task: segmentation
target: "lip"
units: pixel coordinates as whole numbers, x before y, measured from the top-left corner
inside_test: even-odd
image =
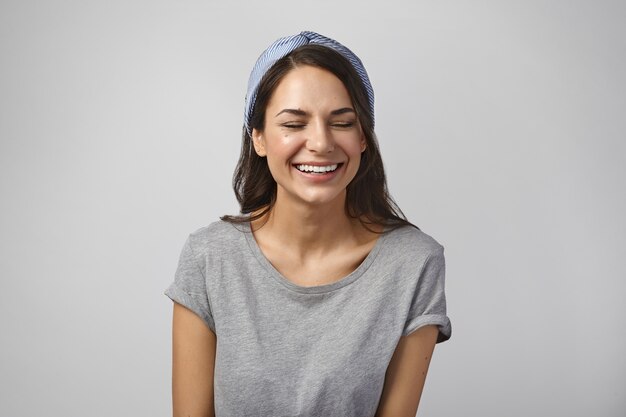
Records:
[[[321,166],[325,166],[337,164],[338,165],[343,164],[343,162],[334,162],[330,161],[318,162],[320,161],[315,162],[309,161],[311,162],[297,162],[292,164],[293,166],[302,165]]]
[[[342,172],[346,164],[342,162],[304,162],[302,163],[292,164],[292,169],[300,176],[308,181],[315,183],[321,183],[325,182],[330,181],[337,176]],[[302,165],[323,166],[332,165],[337,164],[338,166],[336,170],[331,172],[322,173],[309,173],[303,172],[297,169],[295,165]]]

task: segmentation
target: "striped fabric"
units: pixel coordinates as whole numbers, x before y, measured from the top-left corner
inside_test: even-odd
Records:
[[[254,66],[249,79],[247,92],[245,101],[244,118],[245,127],[249,135],[253,134],[250,124],[259,84],[263,76],[272,66],[275,62],[288,54],[298,47],[309,44],[315,44],[328,47],[338,52],[349,60],[359,76],[364,86],[367,93],[371,113],[373,120],[374,114],[374,93],[366,71],[360,59],[351,51],[347,47],[332,39],[311,31],[304,31],[299,34],[278,39],[261,54]]]

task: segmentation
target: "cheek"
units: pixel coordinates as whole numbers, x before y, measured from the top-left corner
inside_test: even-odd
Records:
[[[300,148],[299,139],[293,135],[285,134],[287,135],[275,137],[268,141],[267,140],[266,146],[268,162],[273,161],[280,163],[280,161],[284,162],[297,153]]]
[[[356,138],[352,137],[344,142],[343,148],[346,153],[352,158],[357,157],[359,159],[363,149],[363,143],[360,138]]]

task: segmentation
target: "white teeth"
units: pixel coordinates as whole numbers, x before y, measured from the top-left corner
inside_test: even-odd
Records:
[[[301,164],[296,166],[297,169],[303,172],[311,172],[320,173],[331,172],[337,169],[338,165],[339,164],[335,164],[326,166],[314,166]]]

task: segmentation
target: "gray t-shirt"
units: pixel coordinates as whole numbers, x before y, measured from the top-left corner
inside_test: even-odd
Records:
[[[165,292],[168,297],[195,312],[217,336],[214,378],[214,400],[216,417],[257,416],[288,416],[361,417],[374,416],[381,396],[386,370],[400,338],[425,325],[437,325],[439,329],[438,343],[451,338],[451,324],[447,316],[444,288],[445,266],[443,246],[427,234],[408,226],[386,232],[380,236],[366,259],[350,274],[338,281],[321,286],[303,287],[283,277],[264,256],[250,231],[249,224],[237,225],[219,221],[192,232],[183,247],[174,281]]]

